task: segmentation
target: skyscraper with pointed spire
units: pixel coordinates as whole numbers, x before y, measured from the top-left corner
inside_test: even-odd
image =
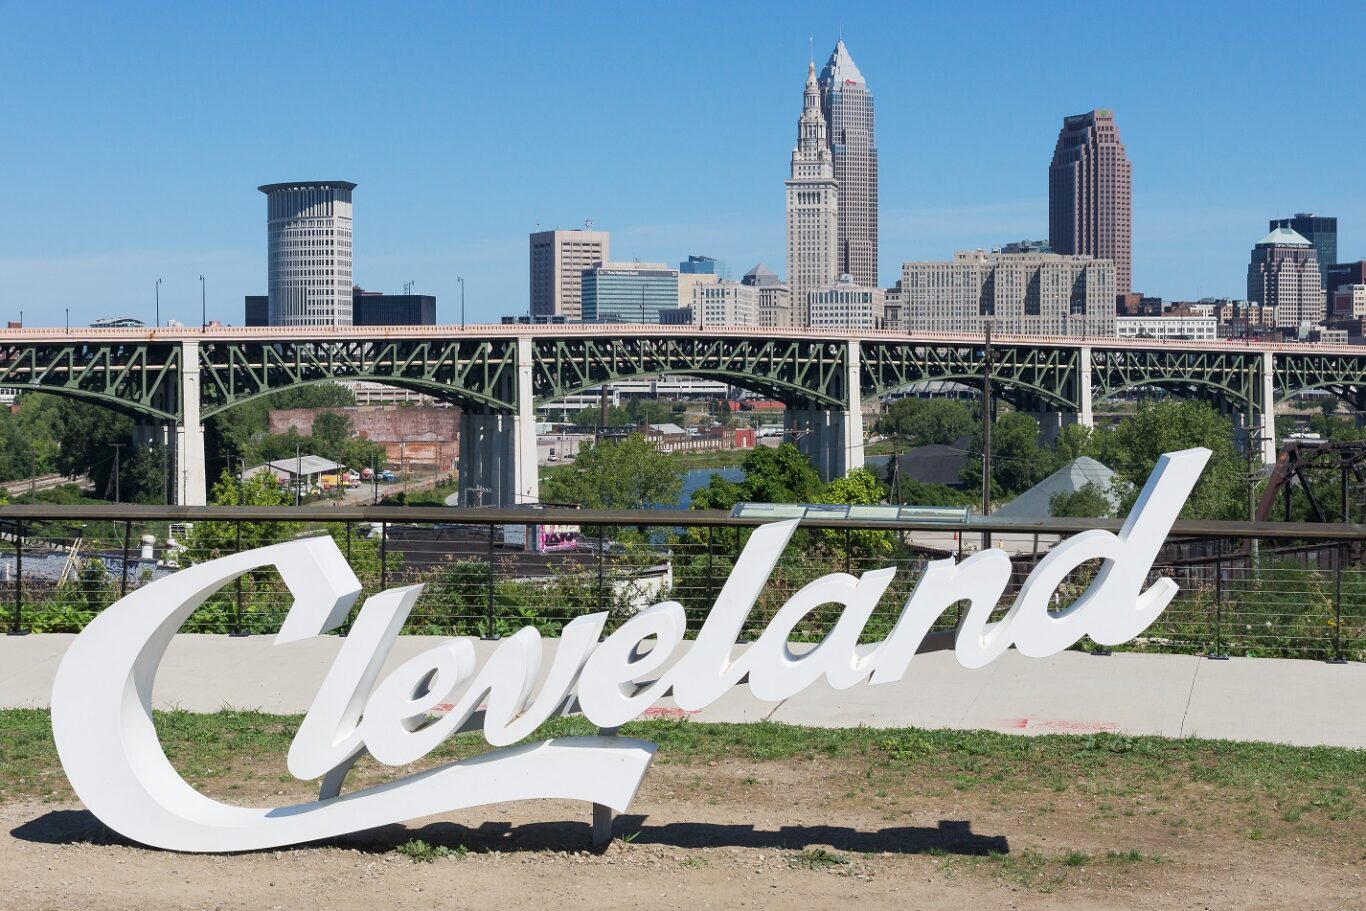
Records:
[[[856,283],[865,287],[878,287],[878,156],[875,139],[873,96],[841,37],[820,74],[821,108],[832,156],[833,173],[838,185],[838,272],[850,274]]]
[[[791,177],[786,183],[787,243],[787,269],[795,324],[808,325],[808,292],[828,286],[838,277],[838,253],[839,210],[838,189],[813,61],[809,66],[802,111],[798,125],[798,140],[791,157]]]

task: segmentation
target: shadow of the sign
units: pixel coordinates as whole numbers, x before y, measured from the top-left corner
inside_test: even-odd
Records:
[[[646,816],[626,815],[617,818],[613,827],[618,836],[635,844],[659,845],[683,849],[718,848],[797,850],[818,846],[859,853],[920,854],[930,852],[963,855],[981,855],[1010,852],[1006,836],[974,834],[969,821],[941,819],[937,826],[898,826],[869,831],[834,825],[797,825],[768,830],[745,824],[678,822],[651,825]],[[592,840],[590,826],[585,822],[511,823],[491,820],[473,828],[447,822],[433,822],[424,826],[390,825],[312,844],[306,847],[342,847],[376,853],[388,852],[417,838],[433,846],[462,847],[472,852],[494,852],[585,851]],[[138,846],[109,829],[86,810],[55,810],[12,829],[10,834],[18,840],[48,844],[83,843]]]

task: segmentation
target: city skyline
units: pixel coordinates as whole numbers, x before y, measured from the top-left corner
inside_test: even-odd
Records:
[[[903,262],[951,258],[955,251],[1047,235],[1047,165],[1061,117],[1095,107],[1115,110],[1137,175],[1133,205],[1134,290],[1166,297],[1241,296],[1247,253],[1270,219],[1307,211],[1338,217],[1340,259],[1366,256],[1366,207],[1353,164],[1363,127],[1334,117],[1336,140],[1292,168],[1294,136],[1319,135],[1330,110],[1310,104],[1285,109],[1270,135],[1256,117],[1281,93],[1296,98],[1322,82],[1349,85],[1350,67],[1328,54],[1313,75],[1285,68],[1273,85],[1256,78],[1270,54],[1308,53],[1318,39],[1307,25],[1289,22],[1268,36],[1251,29],[1226,51],[1231,6],[1199,10],[1177,35],[1134,26],[1124,13],[1109,17],[1105,48],[1075,48],[1080,6],[1047,11],[1034,21],[973,32],[983,44],[970,62],[931,43],[906,56],[897,37],[908,29],[949,34],[968,26],[961,12],[946,8],[828,13],[813,3],[772,26],[774,8],[730,11],[708,47],[683,46],[676,24],[661,13],[635,8],[631,24],[513,23],[495,11],[410,11],[391,16],[346,6],[338,39],[415,59],[441,39],[475,47],[509,73],[498,102],[456,92],[468,69],[456,52],[404,67],[379,67],[388,53],[349,55],[346,69],[316,71],[337,83],[315,112],[291,99],[290,117],[265,119],[282,86],[304,86],[307,74],[274,64],[244,73],[243,59],[269,59],[306,12],[270,10],[280,28],[259,33],[251,14],[194,10],[109,12],[93,5],[55,13],[11,5],[0,9],[0,28],[26,37],[0,66],[15,142],[1,184],[9,217],[0,221],[0,319],[72,308],[73,323],[119,314],[152,319],[154,282],[162,277],[162,316],[197,322],[200,273],[208,277],[209,318],[238,323],[243,295],[266,293],[258,184],[341,174],[365,187],[356,211],[355,282],[391,293],[408,282],[440,299],[442,322],[458,321],[456,276],[466,277],[472,323],[526,310],[527,235],[536,229],[579,227],[588,218],[613,235],[613,258],[677,262],[695,253],[729,262],[732,278],[759,261],[784,267],[781,176],[791,145],[793,72],[807,62],[809,32],[822,59],[840,34],[877,93],[882,215],[879,285],[893,284]],[[575,67],[591,33],[595,70],[609,89],[591,118],[556,101],[545,79]],[[685,73],[722,72],[735,97],[677,91],[673,80]],[[1051,49],[1067,47],[1079,57],[1069,84],[1043,80]],[[216,36],[208,49],[155,39],[208,29]],[[496,140],[470,141],[463,127],[495,115]],[[162,48],[153,61],[120,50],[149,35]],[[726,143],[692,142],[701,127],[725,131]],[[1152,82],[1187,80],[1179,103]],[[1335,22],[1366,19],[1358,8],[1344,5]],[[625,38],[658,37],[648,53]],[[52,68],[58,58],[80,61],[80,67]],[[1210,141],[1189,141],[1218,122]]]

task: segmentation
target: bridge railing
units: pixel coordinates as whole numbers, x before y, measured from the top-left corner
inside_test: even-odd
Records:
[[[693,631],[707,614],[758,520],[736,520],[719,513],[676,511],[615,512],[364,507],[234,508],[0,506],[0,616],[8,632],[76,632],[120,596],[193,563],[302,535],[330,534],[350,561],[367,595],[403,584],[426,586],[404,630],[416,634],[505,636],[528,624],[552,636],[573,618],[594,611],[609,611],[609,627],[651,603],[671,599],[683,604]],[[1150,574],[1176,580],[1181,592],[1157,622],[1124,649],[1227,655],[1366,661],[1366,527],[1295,524],[1178,523]],[[1016,572],[995,617],[1002,615],[1033,565],[1062,537],[1086,527],[1118,527],[1114,521],[1059,519],[1027,523],[975,518],[960,522],[888,523],[838,519],[804,520],[757,602],[741,638],[754,636],[793,593],[822,574],[896,567],[896,577],[864,631],[867,642],[888,634],[927,560],[966,556],[983,546],[983,535],[1012,555]],[[274,571],[259,571],[225,587],[190,617],[184,631],[236,635],[274,633],[291,605],[289,595]],[[794,631],[797,639],[820,640],[838,617],[837,606],[815,609]],[[1097,568],[1088,564],[1071,575],[1058,590],[1060,607],[1081,592]],[[946,610],[939,626],[951,629],[961,605]]]

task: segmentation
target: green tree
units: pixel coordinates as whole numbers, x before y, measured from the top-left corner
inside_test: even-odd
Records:
[[[1088,482],[1075,491],[1060,491],[1052,495],[1049,502],[1050,515],[1056,517],[1102,518],[1111,516],[1113,512],[1113,505],[1103,489],[1094,482]]]
[[[884,435],[900,437],[910,445],[949,444],[962,437],[973,433],[978,423],[971,408],[961,402],[946,398],[921,399],[906,397],[893,402],[875,424],[876,431]]]
[[[1057,468],[1054,453],[1041,445],[1038,422],[1030,415],[1019,412],[1008,412],[997,419],[992,428],[991,439],[992,466],[991,495],[993,500],[1011,498],[1039,483]],[[966,486],[979,484],[982,470],[980,454],[962,471],[961,480]],[[980,439],[975,445],[980,448]]]
[[[669,402],[632,398],[625,407],[630,424],[634,425],[664,423],[674,421],[674,413]]]
[[[1246,468],[1234,445],[1232,424],[1212,406],[1197,400],[1166,399],[1161,402],[1144,402],[1133,417],[1118,424],[1113,431],[1097,435],[1097,457],[1115,470],[1121,500],[1120,513],[1127,513],[1162,454],[1194,447],[1206,447],[1213,453],[1182,513],[1183,518],[1214,519],[1248,519]]]
[[[344,445],[351,438],[351,420],[347,415],[337,412],[325,411],[315,417],[310,434],[316,454],[336,461]]]
[[[208,500],[211,506],[280,506],[291,505],[293,501],[287,492],[278,486],[274,475],[267,471],[258,472],[242,482],[225,470],[212,488]],[[238,528],[235,522],[196,522],[186,544],[191,562],[198,562],[226,554],[237,552]],[[243,550],[279,543],[292,535],[294,531],[293,523],[241,521],[240,542]]]
[[[124,501],[151,504],[165,502],[166,480],[166,466],[165,455],[156,445],[136,447],[121,462],[120,494]]]
[[[739,502],[786,503],[816,503],[823,487],[819,476],[805,455],[793,444],[785,443],[778,447],[759,446],[752,450],[741,463],[746,477],[738,484],[713,473],[707,486],[693,493],[691,504],[693,509],[728,510]]]
[[[900,481],[901,493],[900,503],[916,506],[945,507],[973,506],[979,502],[978,495],[974,492],[965,491],[941,484],[926,484],[911,478],[902,477]]]
[[[875,505],[883,502],[885,490],[882,484],[870,470],[860,467],[842,477],[833,479],[818,493],[816,502],[829,504],[864,505]],[[836,530],[823,530],[819,538],[825,545],[841,554],[848,545],[851,555],[860,557],[891,552],[896,544],[896,533],[892,531],[860,530],[847,533]]]
[[[645,509],[676,504],[683,479],[668,457],[637,432],[624,438],[604,440],[581,447],[572,467],[553,473],[544,484],[542,498],[549,502],[569,503],[592,509]]]
[[[839,478],[834,479],[824,486],[817,496],[815,502],[829,504],[866,505],[875,505],[883,502],[885,491],[883,486],[869,469],[860,467]]]
[[[570,421],[575,427],[592,429],[600,426],[599,416],[601,411],[600,407],[591,406],[580,410],[570,417]],[[625,409],[612,405],[608,405],[606,427],[623,427],[631,425],[633,422]]]
[[[331,382],[292,386],[269,395],[251,399],[220,412],[205,422],[205,444],[208,469],[211,473],[225,469],[236,471],[241,459],[249,468],[266,460],[259,447],[269,434],[269,411],[299,408],[336,408],[356,405],[354,395],[347,387]]]

